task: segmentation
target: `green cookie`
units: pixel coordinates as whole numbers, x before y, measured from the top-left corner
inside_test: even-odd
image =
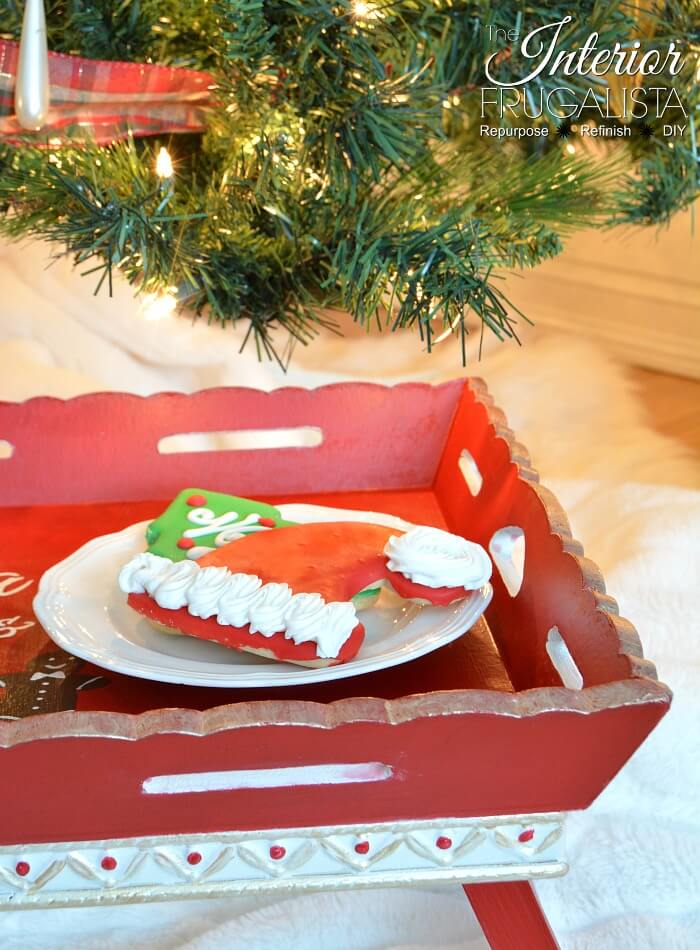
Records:
[[[163,514],[148,525],[146,539],[150,553],[178,561],[186,558],[195,559],[214,549],[247,534],[272,528],[289,526],[296,523],[283,520],[278,509],[265,503],[201,489],[189,488],[180,492]]]

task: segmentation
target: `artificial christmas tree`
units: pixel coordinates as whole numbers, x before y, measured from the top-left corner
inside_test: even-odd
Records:
[[[47,14],[51,96],[48,118],[38,132],[20,128],[12,101],[22,14],[14,0],[0,0],[5,118],[0,118],[0,199],[4,234],[46,236],[108,282],[116,266],[141,290],[170,293],[193,310],[223,322],[245,318],[261,352],[273,353],[269,330],[280,323],[304,343],[325,319],[323,307],[344,306],[360,323],[417,328],[428,345],[451,331],[460,334],[466,356],[465,316],[470,310],[499,337],[516,336],[513,313],[498,286],[498,270],[529,267],[559,252],[567,232],[585,225],[664,223],[699,192],[695,122],[700,96],[695,79],[699,31],[696,4],[678,0],[634,8],[620,2],[582,2],[574,12],[567,5],[475,2],[258,0],[85,2],[58,0]]]

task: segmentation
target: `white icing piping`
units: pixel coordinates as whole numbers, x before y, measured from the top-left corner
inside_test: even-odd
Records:
[[[214,543],[215,547],[221,547],[250,533],[269,530],[269,526],[259,524],[261,516],[257,513],[251,513],[242,518],[236,511],[225,513],[217,517],[214,511],[205,507],[197,507],[188,512],[187,520],[198,527],[188,529],[183,532],[184,537],[193,539],[215,534]],[[214,548],[206,548],[202,547],[195,549],[201,552],[196,556],[191,553],[191,548],[188,557],[195,559]]]
[[[388,560],[387,565],[389,569],[400,573],[413,582],[432,588],[449,587],[477,590],[489,581],[492,571],[492,563],[487,553],[481,546],[462,537],[433,527],[418,526],[399,536],[392,536],[385,546],[384,553]]]
[[[319,658],[335,658],[359,622],[351,602],[327,603],[319,594],[307,593],[294,594],[286,584],[270,583],[264,585],[258,576],[240,573],[232,574],[227,568],[211,566],[202,568],[193,560],[175,561],[148,553],[139,553],[121,568],[118,579],[119,588],[125,593],[148,593],[161,608],[176,610],[186,606],[191,615],[205,619],[216,616],[218,624],[240,627],[249,624],[251,633],[258,632],[267,638],[281,632],[296,644],[312,641],[317,645],[316,653]]]

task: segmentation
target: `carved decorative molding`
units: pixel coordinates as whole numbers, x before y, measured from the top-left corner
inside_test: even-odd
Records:
[[[563,858],[563,815],[547,814],[470,819],[444,819],[425,821],[202,835],[185,835],[8,847],[0,848],[0,908],[107,903],[283,890],[289,891],[435,881],[459,881],[520,880],[556,876],[568,870]]]

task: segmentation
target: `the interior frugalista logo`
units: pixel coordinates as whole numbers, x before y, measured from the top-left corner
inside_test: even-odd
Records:
[[[582,136],[630,137],[632,120],[661,121],[659,132],[667,137],[685,134],[688,111],[672,81],[684,67],[683,55],[675,41],[652,45],[637,39],[603,45],[597,32],[591,32],[583,44],[572,49],[566,48],[563,33],[573,17],[567,16],[560,20],[539,26],[521,36],[518,30],[487,25],[488,40],[503,47],[488,56],[485,63],[485,74],[490,85],[481,86],[481,135],[504,137],[546,136],[551,132],[546,120],[557,122],[579,122],[578,131]]]

